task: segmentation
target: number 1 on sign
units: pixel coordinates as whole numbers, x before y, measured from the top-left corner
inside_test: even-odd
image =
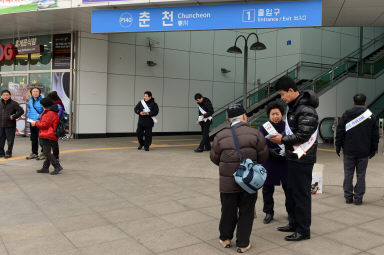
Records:
[[[248,10],[243,10],[243,14],[242,21],[245,22],[255,22],[255,9],[250,9]]]

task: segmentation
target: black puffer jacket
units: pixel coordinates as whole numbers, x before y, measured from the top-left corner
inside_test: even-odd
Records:
[[[154,123],[152,117],[157,116],[159,111],[159,109],[157,103],[155,103],[154,98],[152,98],[147,102],[146,103],[147,105],[150,109],[151,110],[149,115],[140,115],[141,114],[139,113],[144,111],[144,107],[141,103],[141,101],[139,102],[138,103],[134,109],[135,113],[139,115],[139,117],[138,125],[145,127],[153,127],[154,125]]]
[[[317,138],[314,145],[298,160],[297,154],[293,153],[293,145],[297,145],[302,144],[308,141],[311,136],[316,130],[318,126],[318,117],[317,113],[315,109],[319,106],[319,101],[317,95],[312,91],[304,91],[300,93],[299,97],[295,100],[288,104],[289,108],[287,114],[289,127],[290,127],[293,133],[292,135],[283,134],[282,142],[286,147],[286,156],[288,160],[295,161],[301,163],[305,163],[309,164],[317,162],[316,161],[317,143],[318,145]]]
[[[198,103],[198,104],[206,113],[204,114],[204,118],[207,118],[212,116],[214,112],[214,111],[211,101],[207,98],[205,96],[202,102],[203,103]],[[203,115],[200,111],[199,109],[199,116]]]
[[[344,113],[341,118],[338,124],[336,132],[336,139],[335,143],[337,147],[342,147],[344,154],[353,156],[362,157],[367,157],[372,154],[376,153],[378,149],[379,137],[379,128],[377,118],[373,115],[367,119],[363,122],[351,129],[346,132],[345,129],[345,125],[349,122],[357,117],[367,110],[364,106],[355,106]]]
[[[7,100],[7,104],[2,98],[0,101],[0,128],[12,128],[16,127],[16,120],[24,114],[24,111],[17,102],[11,99]],[[10,116],[13,116],[13,120],[10,119]]]

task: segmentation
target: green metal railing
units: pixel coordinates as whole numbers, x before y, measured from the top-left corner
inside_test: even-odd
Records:
[[[318,63],[304,62],[305,61],[300,62],[288,69],[284,72],[274,77],[259,87],[252,90],[247,93],[247,99],[246,104],[247,112],[251,111],[269,99],[277,94],[275,87],[277,80],[284,75],[288,75],[297,82],[299,79],[299,71],[306,67],[319,70],[320,75],[316,76],[309,81],[298,87],[302,90],[309,89],[321,94],[331,88],[335,82],[350,75],[353,76],[358,76],[360,68],[364,77],[373,77],[379,73],[384,69],[384,58],[381,59],[371,64],[362,62],[358,59],[361,53],[367,55],[376,51],[378,47],[371,48],[378,42],[384,42],[384,33],[378,37],[372,40],[363,46],[362,50],[358,49],[339,61],[332,65],[326,65]],[[213,117],[213,121],[211,126],[211,130],[214,130],[227,121],[226,110],[228,104],[217,110]],[[257,125],[257,119],[263,116],[259,113],[250,118],[251,125]],[[243,97],[239,97],[230,103],[230,104],[237,103],[242,104]]]
[[[285,75],[289,75],[292,79],[297,80],[298,72],[301,62],[286,70],[288,71],[281,73],[265,83],[260,87],[252,90],[247,93],[247,105],[248,107],[256,104],[264,100],[269,98],[276,90],[274,89],[276,81],[281,77]],[[220,125],[225,122],[226,122],[227,118],[226,113],[226,108],[228,107],[229,103],[216,111],[215,115],[213,116],[213,120],[211,125],[211,129],[216,127]],[[241,104],[243,103],[243,97],[240,97],[229,104],[232,104],[236,103]]]
[[[384,91],[376,100],[371,103],[368,107],[375,115],[375,116],[379,118],[383,118],[384,116]],[[384,68],[384,66],[383,68],[382,71]]]

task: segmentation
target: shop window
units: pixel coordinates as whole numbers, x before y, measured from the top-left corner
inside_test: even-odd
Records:
[[[44,46],[44,50],[42,53],[38,53],[30,54],[29,58],[30,62],[30,70],[50,70],[51,68],[52,52],[52,44],[51,35],[45,35],[43,36],[37,36],[36,39],[36,44],[38,45],[42,45]]]
[[[51,74],[50,72],[48,73],[33,73],[29,74],[29,83],[32,84],[36,84],[40,87],[42,88],[42,93],[43,95],[47,95],[51,90]]]

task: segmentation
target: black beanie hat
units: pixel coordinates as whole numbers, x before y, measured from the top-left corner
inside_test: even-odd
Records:
[[[233,104],[228,107],[227,112],[228,118],[232,118],[246,114],[246,112],[242,105],[240,104]]]
[[[49,98],[43,98],[40,102],[41,105],[45,108],[46,108],[53,105],[53,101]]]

